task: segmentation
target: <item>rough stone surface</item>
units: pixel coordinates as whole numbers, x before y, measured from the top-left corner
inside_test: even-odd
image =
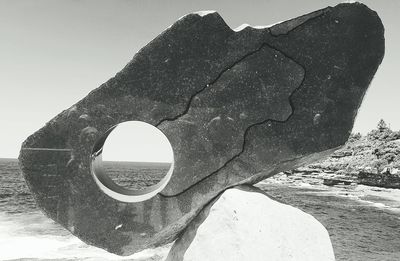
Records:
[[[378,174],[365,172],[361,171],[358,176],[358,184],[366,185],[371,186],[376,186],[386,188],[391,188],[400,189],[400,175],[398,174],[391,174],[390,171],[385,172],[381,173]]]
[[[363,97],[383,57],[384,51],[384,30],[378,15],[360,3],[331,7],[267,28],[259,29],[248,27],[236,32],[229,28],[218,13],[190,14],[182,18],[139,51],[122,71],[70,108],[62,112],[24,142],[19,156],[21,168],[38,204],[47,215],[61,224],[85,242],[121,255],[127,255],[149,247],[157,246],[173,240],[208,202],[229,187],[241,184],[251,184],[285,170],[293,169],[328,155],[347,140]],[[140,120],[156,126],[166,134],[174,150],[175,164],[171,180],[160,193],[146,201],[134,203],[121,202],[107,196],[95,183],[91,174],[91,153],[100,149],[97,144],[105,139],[104,133],[117,124],[131,120]]]
[[[188,226],[184,232],[174,244],[168,255],[166,261],[223,261],[227,260],[238,261],[246,260],[257,261],[271,260],[278,261],[302,260],[319,261],[334,261],[335,257],[329,235],[324,226],[312,216],[296,208],[275,201],[263,193],[260,189],[246,186],[241,188],[228,189],[214,202],[206,207]]]

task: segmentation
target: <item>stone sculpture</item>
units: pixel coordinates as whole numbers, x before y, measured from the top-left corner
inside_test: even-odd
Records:
[[[21,169],[37,203],[49,217],[55,220],[85,242],[120,255],[128,255],[143,249],[171,242],[203,208],[208,203],[225,190],[241,184],[252,184],[282,171],[293,169],[326,156],[345,143],[352,129],[354,120],[365,93],[384,55],[384,30],[378,15],[363,4],[355,3],[330,7],[266,28],[254,28],[249,26],[237,31],[232,30],[217,13],[194,13],[183,17],[138,52],[123,70],[77,103],[51,120],[23,143],[19,157]],[[152,190],[139,193],[121,189],[106,177],[97,166],[104,142],[111,130],[119,123],[132,120],[143,121],[159,128],[171,142],[174,153],[174,167],[168,179]],[[105,194],[106,190],[116,195]]]

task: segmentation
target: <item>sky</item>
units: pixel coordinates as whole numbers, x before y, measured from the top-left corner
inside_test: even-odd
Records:
[[[177,1],[129,0],[66,0],[62,1],[50,0],[0,0],[0,158],[17,158],[22,142],[60,112],[74,104],[95,88],[112,77],[126,65],[137,51],[182,16],[193,11],[206,10],[217,10],[231,28],[235,28],[244,23],[252,25],[267,25],[293,18],[315,10],[340,3],[341,1],[306,0],[302,1],[283,0],[233,1],[204,0],[200,1],[181,0]],[[396,77],[400,66],[400,0],[371,0],[362,2],[379,13],[385,27],[386,51],[384,60],[375,77],[365,98],[356,120],[354,131],[364,133],[376,127],[378,121],[382,118],[395,130],[400,130],[399,103],[400,89],[397,85]]]
[[[149,124],[139,121],[130,121],[128,122],[120,123],[109,135],[103,147],[102,158],[103,161],[123,161],[146,162],[156,162],[173,163],[173,149],[166,136],[157,128]]]

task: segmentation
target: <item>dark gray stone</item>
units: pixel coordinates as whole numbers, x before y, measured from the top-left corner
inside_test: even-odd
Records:
[[[202,209],[208,203],[227,188],[241,184],[252,184],[282,171],[296,168],[325,156],[344,144],[350,134],[356,114],[366,91],[384,55],[384,30],[378,15],[360,3],[331,7],[264,29],[246,28],[237,32],[231,30],[216,12],[205,15],[191,14],[182,18],[138,52],[122,71],[70,108],[62,112],[30,137],[23,143],[19,159],[21,168],[38,204],[47,215],[61,224],[85,242],[120,255],[128,255],[143,249],[172,241]],[[93,152],[99,153],[109,130],[118,123],[132,120],[143,121],[158,127],[168,137],[174,150],[175,164],[171,179],[162,191],[147,201],[132,203],[121,202],[106,195],[96,184],[91,174]]]
[[[391,174],[389,170],[385,171],[387,172],[377,173],[370,173],[363,171],[361,171],[358,175],[357,179],[357,183],[363,185],[379,187],[400,189],[400,174]]]

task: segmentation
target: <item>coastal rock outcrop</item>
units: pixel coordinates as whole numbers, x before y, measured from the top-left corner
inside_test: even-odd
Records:
[[[400,189],[400,174],[393,174],[389,171],[377,174],[365,172],[361,171],[358,175],[358,184],[381,187],[386,188],[393,188]]]
[[[314,183],[328,185],[357,185],[357,184],[387,188],[393,188],[400,189],[400,131],[393,131],[387,126],[379,126],[385,124],[382,119],[377,128],[372,130],[365,135],[357,134],[353,134],[343,147],[325,159],[297,169],[285,172],[291,180],[297,179],[306,180],[310,184]]]
[[[303,260],[334,261],[335,257],[329,235],[324,226],[312,216],[294,207],[280,203],[269,197],[261,190],[250,186],[246,186],[227,190],[215,201],[208,206],[190,224],[184,232],[171,248],[166,261],[223,261],[227,260],[238,261],[246,260],[257,261],[272,260],[276,261]]]
[[[120,255],[128,255],[144,249],[172,242],[206,205],[225,190],[237,185],[252,184],[283,171],[290,170],[312,162],[328,155],[346,142],[352,129],[354,120],[365,93],[384,55],[384,28],[377,14],[363,4],[355,3],[330,7],[266,28],[247,27],[237,31],[232,30],[216,12],[195,13],[184,16],[138,52],[122,71],[78,102],[62,112],[23,142],[19,158],[21,169],[38,205],[49,216],[85,242]],[[104,142],[112,130],[119,124],[128,121],[143,121],[159,128],[168,137],[174,152],[173,174],[150,195],[122,189],[103,173],[98,172]]]

